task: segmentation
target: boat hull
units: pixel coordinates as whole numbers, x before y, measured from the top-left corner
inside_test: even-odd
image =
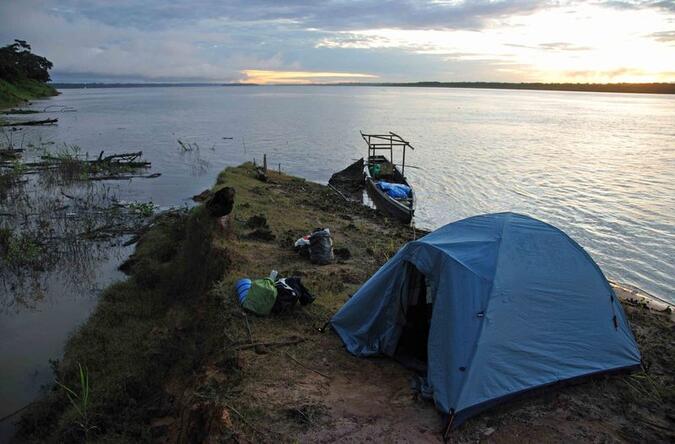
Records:
[[[414,193],[412,190],[411,204],[407,205],[397,201],[389,196],[383,191],[378,188],[375,181],[370,175],[366,167],[366,176],[365,181],[368,194],[378,210],[385,214],[402,222],[408,224],[411,222],[414,214]],[[400,176],[397,182],[410,186],[397,169],[394,174]]]

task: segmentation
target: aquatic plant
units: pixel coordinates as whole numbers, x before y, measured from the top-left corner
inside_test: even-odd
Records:
[[[7,228],[1,229],[0,240],[0,248],[2,246],[1,257],[6,264],[16,267],[28,266],[35,263],[39,259],[42,252],[41,246],[31,237],[21,234],[17,235]]]
[[[157,208],[153,202],[133,202],[128,205],[129,210],[143,217],[148,217],[152,216]]]
[[[78,424],[84,432],[85,437],[85,441],[88,440],[88,436],[90,431],[96,428],[96,427],[90,424],[89,405],[90,399],[89,373],[86,365],[84,368],[78,361],[79,375],[79,387],[77,393],[74,388],[69,387],[58,380],[55,380],[56,384],[65,390],[68,398],[71,404],[77,413],[79,419]]]

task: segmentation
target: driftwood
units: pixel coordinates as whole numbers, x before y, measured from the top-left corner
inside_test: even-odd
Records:
[[[293,345],[298,344],[305,341],[305,339],[297,337],[293,337],[286,340],[278,341],[263,342],[249,343],[239,345],[234,347],[235,349],[240,350],[244,350],[263,346],[266,347],[275,347],[280,346]]]
[[[30,114],[36,114],[40,112],[41,111],[26,109],[20,109],[12,108],[12,109],[1,112],[5,115]]]
[[[124,174],[116,175],[96,176],[87,178],[86,180],[96,181],[105,180],[127,180],[135,178],[143,178],[150,179],[160,177],[162,173],[152,173],[154,174],[142,175]]]
[[[4,150],[0,150],[0,158],[7,159],[16,159],[20,157],[22,152],[25,150],[21,149],[2,149]]]
[[[74,161],[94,166],[99,165],[104,165],[123,166],[133,168],[141,168],[148,167],[152,164],[147,161],[137,161],[142,155],[142,151],[137,152],[114,154],[103,157],[105,151],[101,151],[97,159],[90,160],[86,159],[78,159],[64,158],[47,155],[41,157],[41,159],[48,161],[50,163],[69,162]]]
[[[131,169],[138,168],[149,168],[152,162],[137,160],[142,154],[142,152],[115,154],[104,157],[102,151],[98,158],[90,160],[88,159],[63,158],[49,155],[41,156],[42,161],[34,162],[25,162],[21,165],[28,168],[45,169],[58,168],[60,164],[69,163],[77,163],[83,165],[87,165],[95,167],[99,167],[103,169],[108,168],[123,167]],[[0,162],[0,166],[8,166],[8,162]]]
[[[28,121],[24,121],[10,122],[2,123],[0,126],[7,127],[23,126],[27,126],[48,125],[58,123],[58,119],[54,118],[55,119],[34,120]]]
[[[75,112],[76,110],[72,107],[64,105],[49,105],[43,109],[43,112]]]
[[[41,161],[21,163],[22,168],[21,175],[38,174],[44,171],[84,171],[88,173],[81,176],[76,174],[70,179],[75,181],[128,180],[135,178],[143,178],[150,179],[159,177],[162,173],[144,174],[133,174],[133,170],[151,168],[151,163],[140,159],[142,152],[122,153],[105,156],[102,150],[98,157],[94,159],[81,159],[76,157],[66,156],[62,157],[49,155],[41,156]],[[0,152],[0,167],[11,168],[15,166],[15,160],[19,157],[15,153],[21,150],[5,150]],[[5,156],[5,151],[9,154]]]

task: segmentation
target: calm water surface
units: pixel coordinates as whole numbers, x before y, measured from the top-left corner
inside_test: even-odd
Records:
[[[78,145],[95,156],[102,150],[113,152],[142,150],[161,178],[112,184],[123,200],[149,201],[165,207],[185,204],[191,196],[212,185],[221,168],[268,155],[269,162],[285,171],[321,182],[367,152],[358,131],[395,131],[411,141],[416,149],[407,156],[407,174],[418,195],[416,225],[432,229],[462,218],[485,212],[513,211],[531,215],[558,226],[587,249],[610,279],[635,285],[662,298],[675,302],[675,97],[652,95],[492,90],[359,87],[188,87],[64,90],[61,96],[33,105],[41,109],[48,104],[73,107],[77,112],[54,113],[60,120],[58,126],[28,130],[25,137]],[[48,382],[47,358],[58,357],[66,337],[89,313],[96,299],[91,292],[71,292],[57,286],[35,309],[13,310],[0,315],[0,417],[33,397],[40,383]],[[108,261],[101,268],[102,283],[116,277],[110,265],[120,261]],[[176,139],[200,145],[199,152],[182,153]]]

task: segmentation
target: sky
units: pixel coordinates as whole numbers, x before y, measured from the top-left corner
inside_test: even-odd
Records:
[[[58,82],[195,82],[298,83],[448,81],[559,82],[675,82],[675,0],[567,0],[545,1],[519,0],[361,0],[172,0],[0,0],[0,45],[9,44],[16,38],[27,40],[35,52],[53,61],[52,79]]]

